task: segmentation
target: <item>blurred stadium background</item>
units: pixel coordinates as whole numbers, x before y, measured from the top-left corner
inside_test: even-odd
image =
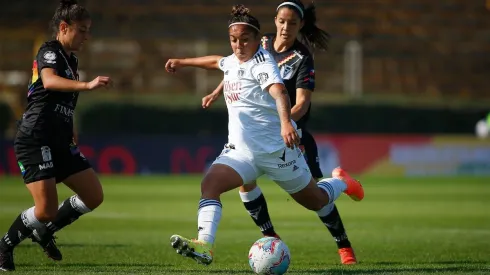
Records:
[[[332,34],[331,51],[316,53],[317,88],[314,94],[310,128],[317,136],[325,171],[340,163],[356,173],[379,172],[376,168],[382,166],[385,171],[401,175],[424,174],[490,174],[490,147],[486,141],[477,141],[474,136],[477,121],[485,118],[490,109],[490,21],[489,0],[451,0],[445,1],[405,0],[345,1],[317,1],[319,25]],[[164,64],[168,58],[212,54],[228,55],[231,51],[227,38],[226,23],[232,2],[215,0],[211,1],[87,0],[82,2],[93,16],[93,38],[80,55],[82,78],[88,80],[98,75],[110,75],[117,83],[113,90],[82,94],[75,119],[85,153],[101,172],[134,174],[147,173],[200,173],[219,151],[226,137],[227,117],[223,101],[207,112],[200,108],[200,98],[215,89],[222,75],[218,72],[188,69],[174,76],[164,73]],[[11,158],[9,141],[15,132],[15,123],[25,108],[26,86],[30,77],[33,57],[40,44],[51,37],[48,23],[57,5],[56,1],[28,2],[19,1],[6,4],[0,11],[0,131],[1,135],[0,174],[18,174],[18,170]],[[276,2],[249,0],[245,2],[262,22],[264,32],[274,32],[273,18]]]
[[[401,265],[434,260],[436,265],[469,263],[470,269],[462,269],[461,274],[483,271],[488,266],[490,222],[488,197],[490,193],[490,140],[475,137],[475,124],[486,117],[490,109],[490,0],[316,0],[318,25],[332,34],[330,51],[315,53],[317,87],[314,93],[310,127],[318,142],[323,173],[327,176],[333,167],[341,165],[372,185],[371,192],[379,192],[361,213],[349,204],[342,207],[349,233],[367,248],[358,247],[366,262],[386,240],[372,237],[396,223],[413,225],[422,220],[430,224],[392,233],[400,237],[389,240],[402,243],[405,256],[396,258],[397,246],[389,249]],[[194,182],[193,194],[179,200],[191,214],[189,219],[181,220],[171,214],[174,225],[194,229],[194,211],[198,196],[198,177],[219,153],[226,139],[227,116],[224,101],[205,111],[201,109],[201,97],[214,89],[221,79],[221,73],[186,69],[175,75],[165,74],[164,65],[168,58],[212,54],[231,54],[226,31],[226,23],[231,6],[237,1],[215,0],[200,1],[194,0],[87,0],[79,2],[88,8],[93,18],[92,39],[79,55],[82,79],[88,80],[98,75],[109,75],[115,79],[116,85],[113,90],[81,94],[75,117],[82,150],[98,172],[102,173],[110,191],[135,193],[128,181],[157,194],[175,191],[176,182],[182,182],[181,192]],[[40,44],[51,37],[48,25],[58,1],[0,1],[0,231],[4,232],[16,213],[28,206],[29,196],[20,183],[20,173],[11,147],[16,122],[25,108],[27,87],[34,55]],[[275,1],[242,0],[259,19],[265,32],[274,32]],[[109,234],[95,237],[83,230],[92,229],[88,219],[70,229],[81,233],[65,242],[81,240],[96,243],[112,240]],[[251,221],[244,220],[250,238],[243,242],[244,249],[239,256],[245,265],[246,246],[258,235]],[[247,218],[234,193],[230,202],[235,208],[226,216]],[[371,261],[374,267],[370,274],[389,272],[376,266],[393,259],[387,256]],[[143,229],[150,235],[149,240],[166,244],[166,235],[162,238],[148,226]],[[107,201],[100,211],[118,211],[107,190]],[[415,232],[425,241],[420,246],[410,246],[409,236]],[[142,192],[138,198],[114,197],[135,204],[148,202]],[[145,213],[163,207],[167,203],[155,199]],[[121,210],[120,223],[130,222],[135,216],[121,214],[132,209]],[[223,231],[230,230],[225,240],[231,240],[234,227],[224,222]],[[434,258],[415,252],[428,247],[433,250]],[[286,201],[279,188],[272,188],[276,200]],[[91,219],[108,219],[107,228],[114,215],[105,213]],[[285,233],[292,236],[303,225],[297,225]],[[443,254],[452,247],[457,247],[460,254]],[[456,272],[460,270],[433,268],[434,272]],[[332,242],[331,265],[337,261]],[[419,274],[432,270],[425,267],[412,274]],[[122,175],[124,189],[116,189]],[[404,208],[422,202],[422,208]],[[289,218],[278,215],[277,224]],[[377,223],[380,227],[365,226],[371,221]],[[398,275],[412,270],[400,268]],[[454,231],[440,231],[445,226]],[[142,271],[135,265],[134,272]],[[165,227],[164,216],[160,226]],[[326,233],[322,227],[318,234]]]

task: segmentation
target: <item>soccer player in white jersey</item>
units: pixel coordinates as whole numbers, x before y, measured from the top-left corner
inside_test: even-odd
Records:
[[[272,56],[260,46],[261,35],[259,22],[244,5],[235,5],[228,25],[230,41],[233,52],[231,56],[208,56],[195,58],[171,59],[166,63],[166,70],[174,74],[179,68],[189,66],[207,69],[221,69],[224,73],[224,93],[229,115],[229,132],[228,143],[222,153],[213,163],[201,183],[201,198],[198,209],[198,239],[189,239],[179,235],[173,235],[170,239],[172,247],[183,256],[191,258],[202,264],[209,265],[213,260],[213,248],[222,211],[220,195],[254,181],[264,173],[292,196],[295,200],[306,208],[318,212],[330,210],[335,200],[344,192],[355,200],[361,200],[364,196],[364,191],[359,182],[347,176],[340,177],[316,183],[298,146],[300,138],[296,129],[296,125],[291,118],[291,110],[289,96],[281,78],[277,64]]]
[[[320,165],[317,145],[313,135],[309,131],[308,123],[312,106],[312,100],[316,84],[316,75],[313,54],[314,50],[328,50],[329,34],[316,26],[316,8],[312,2],[307,7],[299,0],[284,0],[276,8],[276,14],[274,20],[276,27],[276,33],[263,34],[261,46],[273,56],[278,65],[285,86],[288,91],[291,102],[291,117],[296,123],[301,132],[301,141],[300,145],[311,173],[318,182],[324,178]],[[239,188],[239,195],[245,208],[254,222],[265,237],[273,237],[280,238],[276,231],[270,216],[265,195],[257,184],[250,183]],[[322,211],[319,216],[321,222],[326,226],[337,246],[339,256],[342,264],[356,264],[357,260],[343,223],[337,206],[333,205],[330,211]],[[208,108],[221,96],[223,88],[223,82],[213,92],[202,99],[202,108]],[[343,169],[339,167],[332,171],[332,176],[337,177],[348,173]]]

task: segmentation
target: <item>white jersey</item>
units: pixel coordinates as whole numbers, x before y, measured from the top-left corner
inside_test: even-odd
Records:
[[[267,51],[260,47],[256,54],[249,60],[241,64],[237,57],[233,54],[223,58],[219,62],[219,67],[224,73],[224,97],[227,105],[229,117],[228,129],[229,133],[228,139],[229,143],[233,144],[238,148],[254,152],[272,153],[284,148],[285,146],[281,133],[281,125],[275,101],[269,93],[263,90],[272,84],[279,83],[283,83],[277,64],[274,59]],[[296,126],[292,120],[294,127]]]

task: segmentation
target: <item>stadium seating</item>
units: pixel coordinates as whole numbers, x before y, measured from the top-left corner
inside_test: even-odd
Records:
[[[442,96],[475,97],[489,97],[490,93],[486,92],[488,85],[490,46],[490,18],[485,1],[448,0],[444,1],[405,0],[365,1],[317,1],[318,25],[332,33],[331,48],[329,52],[315,54],[318,77],[317,83],[320,91],[330,93],[341,93],[343,85],[343,54],[346,41],[357,40],[363,45],[363,76],[365,93],[398,94],[418,95],[437,98]],[[88,49],[81,54],[82,62],[81,70],[90,72],[89,77],[99,73],[111,74],[123,84],[119,88],[130,92],[193,92],[195,72],[191,70],[183,72],[178,79],[170,79],[163,71],[164,62],[171,56],[194,55],[196,41],[208,41],[208,52],[229,54],[230,50],[227,44],[226,23],[230,9],[230,2],[226,0],[209,0],[205,2],[193,0],[167,1],[135,0],[106,0],[104,6],[94,0],[86,0],[85,4],[94,18],[93,41]],[[15,70],[29,74],[34,42],[39,33],[49,36],[47,25],[55,7],[35,0],[27,5],[20,2],[13,2],[0,10],[0,55],[0,72]],[[264,31],[274,31],[273,21],[275,2],[259,0],[249,0],[245,2],[262,23]],[[212,75],[213,79],[209,81],[209,90],[219,81],[219,76]]]

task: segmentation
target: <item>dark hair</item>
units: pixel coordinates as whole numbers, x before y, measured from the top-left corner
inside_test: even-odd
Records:
[[[296,11],[304,23],[303,28],[299,31],[302,37],[301,42],[310,48],[315,49],[328,50],[328,43],[330,39],[330,35],[326,32],[316,26],[316,10],[315,6],[312,1],[306,8],[300,0],[287,0],[281,2],[277,11],[283,7],[287,7]],[[298,7],[290,4],[283,4],[287,2],[291,2],[300,7],[301,10],[298,10]]]
[[[248,26],[256,35],[259,33],[260,29],[260,24],[258,20],[253,16],[250,14],[250,10],[243,5],[239,4],[232,7],[231,17],[230,18],[228,22],[228,26],[234,23],[246,23],[251,25],[253,26]]]
[[[90,19],[90,15],[87,9],[81,5],[77,4],[77,0],[60,0],[60,3],[56,10],[54,15],[51,21],[51,27],[53,31],[53,35],[56,36],[59,31],[59,26],[62,21],[66,22],[68,25],[75,21],[82,21],[88,19]]]

